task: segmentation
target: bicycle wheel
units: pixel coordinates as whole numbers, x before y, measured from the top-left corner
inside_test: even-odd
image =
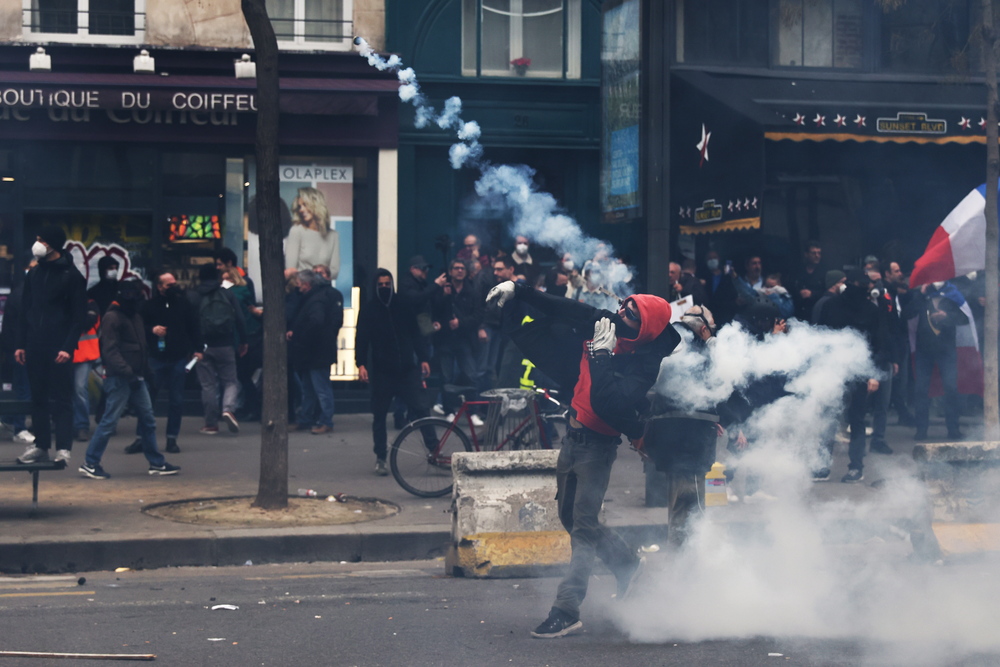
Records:
[[[465,433],[444,418],[428,417],[414,421],[403,429],[393,442],[389,455],[389,462],[392,475],[404,490],[421,497],[438,497],[450,493],[452,488],[451,456],[456,452],[472,451],[472,445]]]
[[[542,431],[541,436],[542,444],[542,448],[549,449],[560,449],[568,429],[568,420],[565,415],[560,414],[540,415],[542,423]]]

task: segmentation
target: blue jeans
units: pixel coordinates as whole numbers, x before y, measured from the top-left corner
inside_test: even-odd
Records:
[[[162,465],[166,461],[156,445],[156,424],[148,391],[144,380],[135,377],[129,378],[112,376],[105,379],[104,388],[106,399],[106,408],[87,449],[85,458],[87,465],[94,466],[99,465],[104,452],[122,414],[126,405],[130,405],[138,417],[138,432],[143,444],[143,453],[151,465]]]
[[[333,427],[334,405],[334,397],[330,380],[328,368],[300,371],[299,376],[302,383],[303,392],[301,413],[304,421],[299,421],[300,425],[309,425]]]
[[[636,554],[616,532],[600,523],[599,514],[607,488],[612,467],[617,455],[617,443],[610,443],[606,436],[597,436],[593,438],[570,431],[564,441],[558,457],[556,474],[558,511],[562,524],[570,534],[572,552],[568,572],[559,585],[554,608],[558,608],[575,618],[579,617],[580,606],[586,594],[595,559],[599,557],[617,577],[633,567],[637,560]]]
[[[31,393],[26,366],[14,362],[12,353],[9,357],[9,361],[12,366],[12,389],[14,398],[23,401],[31,401]],[[18,415],[11,415],[4,418],[3,423],[11,427],[15,434],[20,432],[26,429],[26,415],[20,414]]]
[[[93,360],[73,364],[74,370],[74,386],[75,392],[73,402],[73,425],[75,430],[89,430],[90,424],[89,374],[97,362]]]
[[[179,433],[182,419],[185,381],[187,373],[185,369],[188,360],[182,359],[175,361],[163,361],[151,357],[148,362],[152,372],[151,377],[147,378],[151,402],[155,401],[156,396],[161,388],[166,388],[168,392],[169,404],[166,431],[167,438],[176,438]]]

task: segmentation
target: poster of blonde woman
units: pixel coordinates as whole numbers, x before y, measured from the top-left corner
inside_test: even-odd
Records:
[[[282,212],[283,223],[290,217],[290,226],[283,224],[285,268],[286,275],[319,266],[327,267],[334,285],[345,297],[345,307],[351,307],[350,296],[354,282],[353,257],[353,165],[335,160],[328,163],[282,163],[279,168],[279,192],[282,202],[287,202],[288,210]],[[247,235],[248,271],[256,281],[255,272],[259,274],[259,242],[254,224],[250,224]],[[253,189],[255,170],[251,164],[249,170],[248,208],[254,194]],[[255,212],[248,210],[248,218],[253,219]]]

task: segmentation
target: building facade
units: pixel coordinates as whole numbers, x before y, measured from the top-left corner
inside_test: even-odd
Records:
[[[640,113],[628,123],[606,124],[604,179],[635,166],[641,176],[634,181],[632,210],[611,195],[602,195],[602,212],[624,211],[647,223],[650,267],[657,257],[701,256],[711,246],[739,263],[749,253],[763,253],[766,270],[794,270],[806,239],[819,239],[830,266],[855,263],[867,253],[908,263],[921,254],[935,227],[967,193],[985,181],[985,92],[979,38],[981,3],[970,0],[918,0],[865,2],[853,0],[611,0],[603,6],[605,70],[613,75],[603,83],[605,99],[619,99],[630,92],[613,76],[638,63]],[[636,128],[635,150],[615,153],[619,162],[612,164],[607,147],[626,141],[627,134],[614,135],[630,125]],[[648,278],[654,289],[663,289],[667,276],[654,272]]]

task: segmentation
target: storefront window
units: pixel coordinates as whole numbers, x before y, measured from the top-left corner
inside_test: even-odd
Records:
[[[492,76],[564,77],[564,69],[568,78],[578,78],[580,74],[580,0],[463,0],[463,75],[476,76],[476,60],[479,55],[479,75]]]
[[[831,68],[860,68],[862,64],[863,46],[863,10],[861,0],[778,0],[774,17],[776,38],[775,64],[781,66]]]
[[[163,265],[173,270],[181,284],[192,284],[197,274],[198,262],[206,260],[221,244],[224,229],[228,221],[225,216],[226,170],[226,156],[218,154],[168,152],[161,155],[161,195],[163,220],[157,222],[162,224],[162,235]]]
[[[676,62],[699,64],[727,64],[766,67],[768,50],[768,0],[678,0],[676,7],[677,21]]]
[[[980,3],[967,0],[923,0],[919,2],[907,2],[884,10],[881,19],[881,69],[892,71],[943,72],[963,72],[981,69],[977,46],[970,38],[978,21]]]

